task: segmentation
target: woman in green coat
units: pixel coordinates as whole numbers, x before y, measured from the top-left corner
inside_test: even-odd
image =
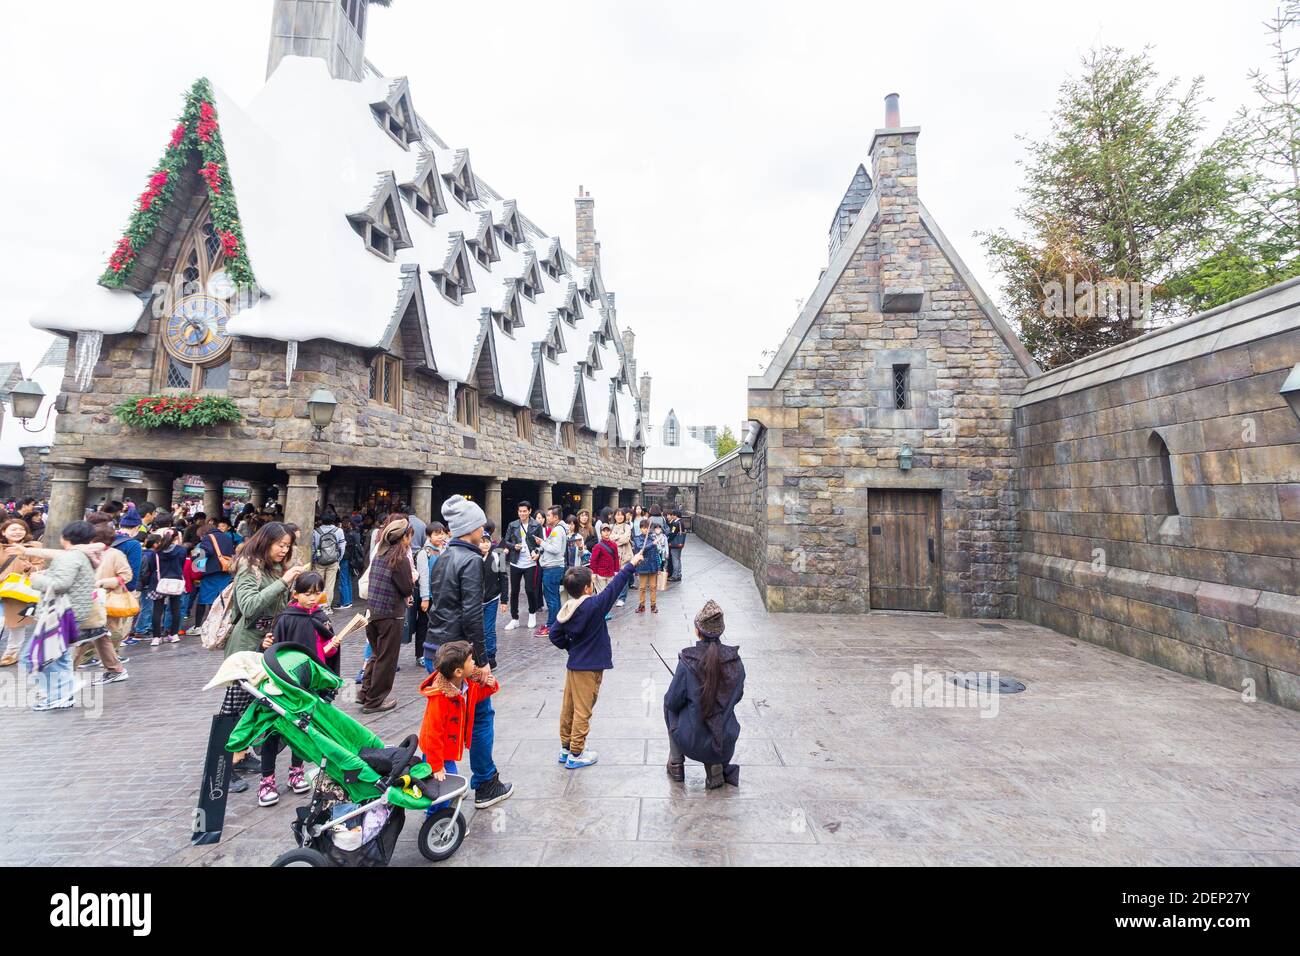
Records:
[[[244,651],[260,651],[276,616],[287,606],[293,580],[308,569],[307,565],[286,566],[295,543],[295,535],[281,522],[268,522],[240,547],[235,564],[233,604],[237,619],[226,641],[225,656]],[[228,689],[220,713],[224,715],[241,715],[251,702],[253,697],[233,683]],[[260,773],[260,760],[249,750],[235,757],[234,770],[238,773]],[[234,792],[241,792],[248,787],[239,780],[240,785],[231,787]]]

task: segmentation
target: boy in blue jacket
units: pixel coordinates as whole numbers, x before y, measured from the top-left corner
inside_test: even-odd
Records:
[[[560,718],[561,749],[558,761],[571,770],[589,766],[597,762],[597,753],[584,750],[590,720],[597,698],[604,671],[612,668],[612,646],[605,618],[644,555],[638,551],[600,593],[595,593],[592,573],[588,567],[571,567],[564,572],[563,585],[566,598],[548,635],[554,646],[569,652]]]

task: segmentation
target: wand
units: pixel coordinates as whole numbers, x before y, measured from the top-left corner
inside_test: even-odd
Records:
[[[650,645],[653,650],[669,672],[671,674],[675,677],[675,671],[668,664],[652,643]]]

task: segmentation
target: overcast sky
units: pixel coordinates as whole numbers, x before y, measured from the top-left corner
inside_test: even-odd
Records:
[[[836,205],[882,120],[884,93],[900,92],[903,124],[920,126],[919,187],[923,199],[991,295],[998,289],[973,232],[1013,225],[1023,135],[1041,135],[1061,80],[1091,45],[1151,46],[1165,76],[1205,75],[1213,131],[1250,97],[1247,71],[1266,60],[1262,22],[1277,6],[1268,0],[1193,2],[992,3],[720,0],[485,2],[395,0],[391,9],[372,9],[367,53],[383,73],[410,76],[415,106],[445,141],[470,148],[476,173],[573,251],[573,199],[580,183],[594,196],[606,285],[617,293],[620,326],[636,331],[639,366],[652,374],[655,429],[671,405],[685,423],[738,426],[746,411],[746,382],[764,349],[776,349],[825,265],[827,229]],[[106,260],[195,76],[204,75],[245,103],[263,82],[272,0],[123,0],[8,4],[0,54],[0,124],[6,144],[0,169],[2,324],[0,359],[34,360],[49,338],[26,325],[32,309],[58,292],[77,262]]]

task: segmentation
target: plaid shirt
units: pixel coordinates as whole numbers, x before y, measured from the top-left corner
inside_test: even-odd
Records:
[[[412,593],[413,577],[409,558],[399,559],[394,566],[389,564],[386,556],[372,562],[369,570],[368,595],[367,599],[372,621],[376,620],[403,617],[406,612],[406,598]]]

